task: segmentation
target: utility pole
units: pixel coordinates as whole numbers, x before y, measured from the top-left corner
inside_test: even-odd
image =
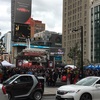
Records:
[[[84,77],[83,64],[83,26],[80,26],[80,28],[71,30],[74,32],[75,30],[75,32],[80,30],[81,32],[80,31],[81,43],[81,69],[80,67],[82,74],[82,79]]]

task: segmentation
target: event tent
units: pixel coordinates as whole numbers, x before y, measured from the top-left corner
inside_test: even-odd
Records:
[[[74,65],[67,65],[63,68],[71,68],[73,69],[78,68]]]
[[[94,71],[95,70],[100,70],[100,65],[95,65]]]
[[[12,64],[8,62],[5,60],[1,62],[2,66],[7,66],[14,67],[14,64]]]
[[[91,64],[92,65],[89,65],[85,68],[88,69],[94,69],[95,67],[95,66]]]

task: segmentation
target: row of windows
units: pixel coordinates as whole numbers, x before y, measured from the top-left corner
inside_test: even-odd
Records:
[[[67,45],[68,43],[67,48],[68,46],[67,50],[69,51],[71,47],[71,46],[74,47],[76,45],[73,43],[80,43],[80,39],[79,41],[74,41],[76,40],[72,41],[72,45],[71,42],[71,41],[68,42]],[[83,48],[85,49],[83,49],[84,51],[84,56],[86,56],[86,46],[85,44]],[[81,49],[81,48],[80,47],[80,49]]]
[[[67,41],[68,40],[79,38],[80,38],[80,33],[76,33],[78,34],[68,35]],[[84,43],[86,43],[86,38],[84,38]],[[65,40],[67,39],[65,38],[64,38]],[[77,40],[78,40],[79,39],[77,39]]]
[[[73,40],[72,39],[72,43],[70,39],[69,38],[67,42],[68,46],[70,46],[74,43],[80,43],[81,39]],[[66,45],[66,37],[64,37],[64,42]],[[86,42],[86,38],[84,38],[84,44],[86,44],[87,40]],[[86,47],[85,45],[84,49]]]
[[[86,16],[87,15],[87,11],[85,10],[84,13],[80,12],[79,13],[73,13],[70,11],[70,12],[68,12],[68,16],[72,16],[73,15],[73,19],[76,19],[76,18],[81,18],[82,16]],[[66,17],[67,16],[67,13],[65,13],[64,17]],[[74,15],[73,14],[74,14]],[[83,15],[82,15],[83,14]]]
[[[73,1],[73,0],[68,0],[68,5],[72,4],[71,7],[69,7],[69,9],[72,8],[82,5],[82,0],[77,1],[75,0]],[[72,4],[73,3],[73,4]]]
[[[94,15],[94,19],[93,20],[93,15],[91,15],[91,21],[100,19],[100,11],[99,13],[95,13]]]
[[[76,21],[74,21],[76,22],[68,23],[68,28],[71,28],[76,26],[79,25],[79,26],[82,25],[82,19]],[[86,25],[86,18],[84,18],[84,28],[85,30],[87,26]],[[66,30],[66,23],[64,27]],[[70,22],[70,21],[69,20],[69,22]]]
[[[71,15],[68,17],[68,21],[71,22],[71,21],[76,20],[82,18],[82,13],[81,12],[77,14],[74,14],[72,17]],[[88,12],[84,11],[84,15],[85,19],[83,20],[86,20],[86,17],[87,13]],[[65,12],[64,16],[65,20],[67,18],[67,14]],[[65,21],[64,20],[64,22],[65,22]]]
[[[73,5],[70,5],[68,6],[68,10],[76,9],[76,11],[82,11],[82,6],[81,5],[77,5],[77,6],[73,7]],[[87,9],[87,4],[84,4],[84,6],[83,7],[84,9]],[[76,8],[77,7],[77,8]],[[66,8],[65,8],[66,9]],[[65,11],[66,11],[66,10]]]
[[[75,14],[74,13],[82,11],[82,6],[78,7],[76,7],[78,8],[67,10],[71,12],[68,14],[73,14],[71,13]],[[65,9],[66,11],[66,8]]]
[[[94,58],[94,62],[99,63],[100,63],[100,53],[95,53]],[[91,55],[91,60],[93,60],[93,52],[91,53],[92,57]]]
[[[100,4],[99,6],[95,6],[94,9],[92,7],[91,12],[92,15],[93,13],[93,9],[94,11],[94,13],[96,13],[100,12]]]
[[[78,20],[74,22],[68,24],[68,28],[75,27],[77,25],[82,25],[82,20],[80,20],[82,19]]]
[[[76,33],[78,34],[68,35],[68,40],[79,38],[80,38],[80,33]]]
[[[84,17],[87,16],[87,11],[84,11],[84,13],[81,12],[80,13],[76,13],[74,15],[71,12],[68,12],[68,16],[70,16],[69,20],[71,21],[71,19],[74,20],[81,18],[82,16],[84,16]],[[67,14],[65,13],[64,16],[66,18],[67,17]],[[82,14],[83,14],[83,15]],[[73,16],[72,15],[73,15]],[[71,17],[72,16],[72,17]]]
[[[82,13],[78,13],[77,15],[75,14],[74,16],[70,17],[68,17],[68,19],[70,22],[74,20],[76,20],[80,18],[82,18]]]

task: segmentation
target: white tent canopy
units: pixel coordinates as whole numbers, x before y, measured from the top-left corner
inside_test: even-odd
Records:
[[[5,60],[1,62],[2,66],[7,66],[14,67],[14,64],[12,64],[8,62]]]
[[[74,65],[67,65],[63,68],[70,68],[75,69],[77,67]]]

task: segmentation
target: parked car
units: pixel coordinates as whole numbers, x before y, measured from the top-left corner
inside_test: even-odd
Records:
[[[41,100],[44,90],[44,85],[43,81],[40,80],[43,80],[43,76],[42,78],[34,76],[35,75],[25,74],[17,74],[11,77],[5,81],[3,83],[4,86],[8,95],[8,99],[11,100],[13,100],[17,98],[27,98],[25,99],[29,98],[35,100]]]
[[[56,94],[56,100],[100,100],[100,77],[92,76],[88,77],[82,79],[75,84],[69,85],[65,85],[58,88]]]
[[[8,95],[7,95],[5,87],[1,84],[0,85],[0,100],[8,100]]]

